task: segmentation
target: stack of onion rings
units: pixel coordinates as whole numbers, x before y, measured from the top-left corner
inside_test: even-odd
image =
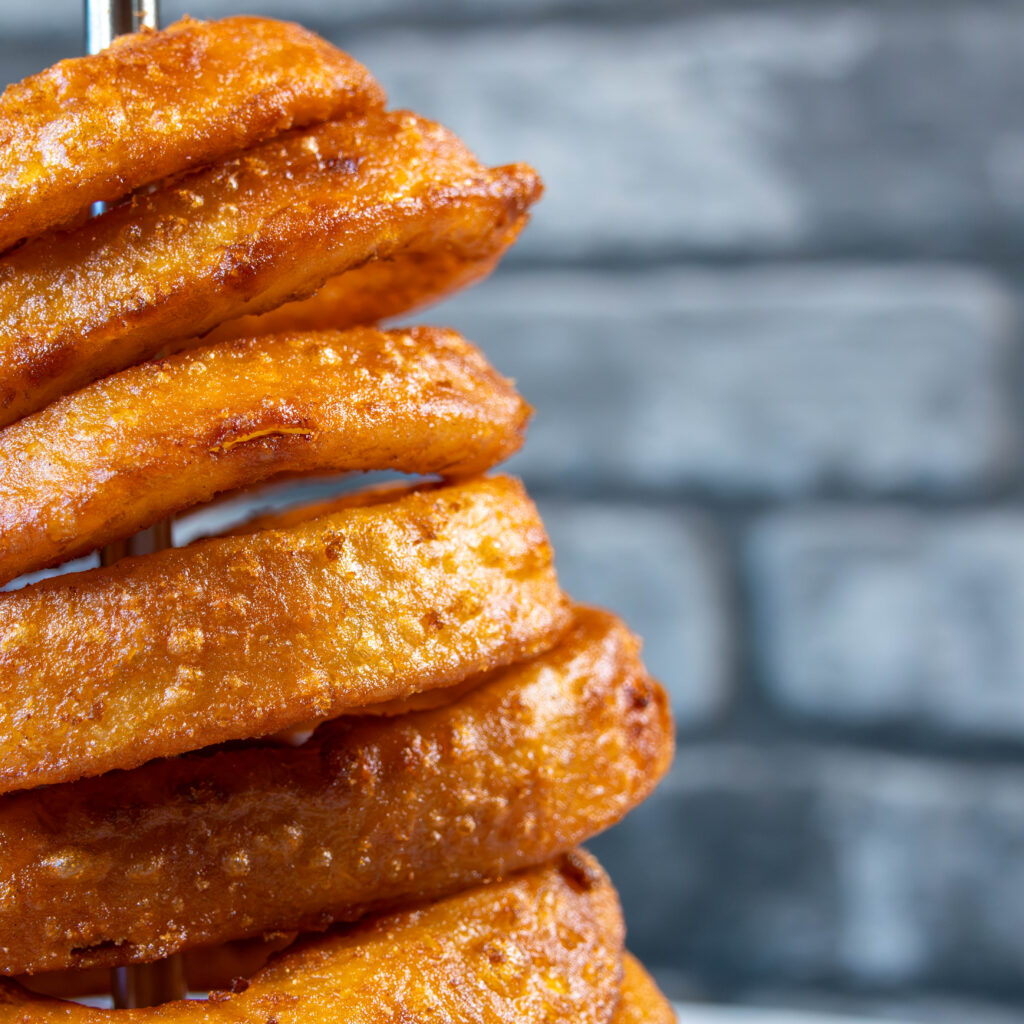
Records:
[[[211,24],[188,20],[42,72],[0,96],[0,577],[0,583],[65,562],[222,495],[293,475],[393,470],[442,480],[368,490],[256,518],[225,535],[0,592],[0,974],[26,982],[0,981],[0,1021],[96,1023],[116,1018],[41,994],[85,991],[92,971],[192,951],[191,976],[233,991],[135,1014],[162,1020],[315,1021],[383,1020],[661,1022],[673,1016],[652,982],[623,949],[622,921],[610,882],[576,845],[615,822],[649,794],[670,763],[674,736],[665,694],[640,663],[638,642],[613,615],[572,604],[559,588],[538,511],[515,479],[482,475],[521,446],[530,408],[474,347],[450,329],[380,330],[374,322],[435,300],[486,275],[520,232],[542,187],[530,167],[484,168],[449,131],[412,113],[385,111],[383,92],[361,65],[304,30],[267,19],[233,18]],[[113,204],[101,217],[85,219],[94,201]]]
[[[10,890],[0,909],[1,956],[17,972],[146,961],[188,946],[224,942],[256,933],[314,928],[324,919],[350,920],[373,908],[434,896],[551,858],[612,823],[647,794],[666,767],[672,731],[663,693],[644,673],[633,638],[612,615],[580,608],[574,626],[552,651],[489,674],[468,692],[442,707],[393,717],[341,717],[325,724],[300,748],[259,746],[154,762],[118,777],[45,788],[0,802],[0,872]]]
[[[569,1020],[590,1024],[672,1021],[671,1011],[639,966],[622,950],[623,926],[613,888],[595,861],[578,851],[545,866],[429,904],[366,920],[354,927],[293,948],[229,992],[218,993],[205,1003],[184,1002],[132,1013],[132,1019],[187,1024],[218,1021],[289,1024],[411,1021],[430,1020],[508,1022]],[[115,1024],[117,1013],[96,1011],[33,995],[11,983],[0,987],[0,1011],[12,1011],[5,1019],[43,1024]]]

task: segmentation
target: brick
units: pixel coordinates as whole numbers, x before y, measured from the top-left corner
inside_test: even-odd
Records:
[[[706,991],[736,993],[760,988],[813,987],[894,993],[930,989],[963,994],[990,991],[1020,998],[1024,953],[1018,935],[1024,904],[1024,770],[1019,767],[953,766],[932,760],[791,745],[769,746],[710,743],[682,745],[667,783],[619,827],[592,844],[621,890],[632,948],[649,963],[674,966]]]
[[[794,189],[754,146],[750,128],[737,125],[738,114],[706,94],[705,73],[715,77],[716,47],[694,23],[682,19],[626,31],[619,25],[545,24],[430,34],[412,31],[363,34],[352,41],[352,51],[373,69],[397,105],[413,107],[450,125],[490,164],[526,160],[540,169],[549,189],[541,210],[512,258],[575,259],[751,246],[774,247],[799,243],[802,215]],[[725,70],[726,88],[739,69]]]
[[[1019,464],[1018,396],[1012,356],[1017,313],[1011,298],[984,276],[952,269],[814,269],[799,267],[785,270],[658,271],[630,274],[570,272],[503,273],[425,317],[426,321],[454,323],[482,345],[537,409],[525,454],[512,464],[530,481],[553,487],[699,488],[726,494],[785,495],[835,489],[966,494],[996,486],[1016,472]]]
[[[764,683],[771,697],[786,710],[854,727],[900,724],[919,731],[937,729],[968,737],[1024,739],[1024,514],[1008,511],[929,514],[897,509],[873,510],[832,508],[772,515],[755,529],[749,547],[749,585],[754,598],[757,625],[756,644],[762,654]]]
[[[732,691],[733,622],[728,579],[729,568],[721,540],[711,523],[703,517],[674,509],[650,508],[622,503],[592,503],[542,500],[538,503],[556,551],[556,563],[562,585],[577,601],[609,607],[621,615],[644,640],[644,659],[649,669],[669,690],[678,726],[689,727],[711,721],[727,707]]]

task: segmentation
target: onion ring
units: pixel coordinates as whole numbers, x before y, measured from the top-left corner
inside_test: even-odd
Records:
[[[366,112],[383,105],[384,94],[363,66],[319,37],[296,25],[262,18],[236,17],[208,23],[185,18],[164,30],[120,37],[100,54],[67,60],[8,88],[0,97],[0,250],[48,228],[72,222],[84,215],[92,202],[117,200],[139,187],[252,146],[287,129]]]
[[[572,606],[559,589],[544,528],[519,482],[475,476],[520,447],[529,408],[475,350],[450,330],[383,331],[366,325],[434,301],[487,275],[516,238],[543,186],[526,164],[487,169],[446,129],[411,112],[385,113],[383,93],[363,66],[295,25],[238,17],[119,40],[101,55],[60,64],[0,95],[0,429],[0,582],[74,557],[233,490],[301,474],[394,469],[463,481],[379,489],[257,518],[227,534],[0,595],[0,975],[61,971],[52,986],[85,984],[90,971],[205,951],[215,980],[239,962],[266,965],[207,1000],[128,1012],[132,1021],[292,1024],[440,1019],[491,1024],[572,1020],[588,1024],[665,1024],[674,1017],[648,975],[625,951],[616,894],[596,863],[574,845],[621,819],[668,771],[674,740],[667,696],[642,668],[637,640],[610,614]],[[67,1005],[0,977],[0,1018],[29,1024],[116,1024],[116,1014]],[[270,958],[299,932],[326,931]],[[124,202],[87,221],[90,204]]]
[[[120,1020],[182,1024],[341,1024],[436,1020],[497,1024],[569,1020],[585,1024],[609,1024],[621,993],[623,923],[614,890],[594,859],[578,850],[553,864],[420,907],[366,921],[357,926],[298,944],[258,973],[240,993],[218,993],[206,1001],[180,1001],[145,1010],[101,1011],[30,994],[13,983],[0,981],[0,1014],[12,1024],[113,1024]]]
[[[390,719],[340,718],[321,727],[303,747],[256,747],[151,763],[134,771],[5,797],[0,805],[0,973],[11,974],[151,961],[184,949],[275,932],[310,930],[386,907],[438,896],[548,860],[609,827],[651,792],[672,761],[673,733],[666,695],[642,668],[636,639],[610,614],[581,608],[571,631],[553,651],[491,674],[480,686],[446,707]]]
[[[406,252],[450,251],[470,263],[494,252],[495,240],[513,236],[541,191],[535,172],[521,164],[487,171],[447,129],[412,114],[399,112],[328,124],[286,134],[118,207],[68,233],[49,233],[0,258],[0,426],[38,409],[60,395],[155,354],[163,345],[208,331],[226,320],[270,310],[289,300],[309,296],[329,278],[368,262]],[[386,297],[388,312],[393,312],[393,296]]]
[[[82,555],[222,493],[282,474],[393,469],[416,474],[470,475],[480,473],[512,454],[521,445],[529,409],[507,381],[492,370],[478,351],[452,331],[428,328],[385,332],[362,327],[348,331],[293,334],[227,343],[133,368],[97,382],[0,431],[0,582]]]
[[[614,1024],[677,1024],[677,1017],[671,1005],[658,988],[655,982],[636,958],[627,952],[623,955],[623,977],[621,1001],[614,1019]]]
[[[492,272],[524,226],[525,218],[508,224],[505,232],[497,232],[479,252],[467,254],[455,249],[444,248],[422,252],[405,250],[388,259],[376,259],[329,280],[310,298],[286,303],[266,313],[241,317],[224,323],[192,344],[204,344],[243,337],[288,331],[306,331],[373,322],[420,310],[480,281]]]
[[[414,492],[394,502],[344,509],[295,526],[196,542],[191,546],[123,560],[110,567],[59,577],[0,595],[0,667],[6,692],[0,706],[0,792],[81,778],[229,740],[256,737],[364,705],[448,685],[549,648],[568,624],[568,607],[557,586],[548,542],[536,510],[517,481],[498,477]]]
[[[272,942],[262,943],[251,941],[189,951],[185,956],[185,971],[191,991],[204,992],[216,989],[230,989],[241,978],[249,977],[264,967],[271,956],[292,944],[295,936],[284,936]],[[623,978],[620,1002],[612,1020],[614,1024],[678,1024],[673,1008],[639,961],[627,951],[623,956]],[[55,972],[31,977],[20,977],[16,980],[31,991],[62,998],[73,998],[104,993],[109,990],[109,971],[97,968],[89,970]]]

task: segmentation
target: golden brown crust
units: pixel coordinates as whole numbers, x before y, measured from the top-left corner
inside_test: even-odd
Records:
[[[660,991],[654,981],[635,957],[626,952],[623,958],[623,980],[621,1002],[614,1018],[614,1024],[676,1024],[677,1018],[672,1006]]]
[[[352,330],[271,336],[229,343],[133,368],[97,382],[0,432],[0,581],[81,555],[230,489],[250,486],[276,475],[389,469],[420,474],[473,475],[511,455],[521,445],[529,409],[506,380],[491,369],[478,351],[452,331],[430,328],[386,332],[360,327]]]
[[[184,956],[186,977],[191,991],[204,992],[216,989],[229,989],[240,979],[249,977],[264,967],[269,958],[292,944],[294,937],[286,935],[270,942],[253,940],[188,951]],[[638,960],[627,951],[623,956],[623,979],[620,1001],[611,1024],[677,1024],[677,1018],[671,1005]],[[62,998],[79,998],[87,995],[106,994],[109,990],[109,969],[71,970],[17,978],[18,983],[35,992]]]
[[[312,1024],[393,1024],[398,1021],[470,1021],[487,1024],[559,1021],[608,1024],[620,994],[623,926],[616,896],[606,876],[593,859],[578,850],[553,864],[417,908],[382,917],[300,944],[269,963],[240,994],[221,993],[205,1002],[183,1001],[148,1010],[101,1011],[30,995],[12,982],[0,982],[0,1010],[5,1024],[144,1024],[153,1020],[165,1024]]]
[[[553,651],[490,675],[479,687],[447,707],[389,719],[337,718],[300,748],[262,746],[153,763],[129,772],[0,799],[0,875],[8,888],[0,907],[0,974],[150,961],[186,948],[281,931],[307,930],[362,916],[368,910],[430,898],[548,860],[615,823],[649,794],[672,760],[673,731],[664,691],[646,675],[632,634],[610,614],[581,608],[573,628]]]
[[[146,195],[142,195],[69,233],[49,233],[0,259],[0,426],[32,412],[64,393],[155,354],[163,345],[208,331],[226,320],[271,309],[286,301],[310,295],[330,276],[400,253],[450,250],[463,260],[481,259],[522,222],[541,188],[535,174],[523,165],[487,170],[445,128],[412,114],[398,112],[327,124],[287,134]]]
[[[488,246],[479,253],[467,254],[455,249],[443,248],[424,252],[406,251],[387,259],[377,259],[329,280],[310,298],[286,303],[264,314],[248,316],[226,322],[201,339],[202,343],[283,331],[314,330],[374,322],[421,309],[479,281],[492,272],[508,248],[514,243],[525,223],[525,218],[510,223],[505,231],[496,233]]]
[[[214,23],[184,19],[162,31],[120,37],[111,47],[96,55],[67,60],[8,88],[0,97],[0,250],[51,227],[75,221],[93,202],[117,200],[139,187],[242,150],[283,131],[382,107],[385,96],[364,67],[320,38],[297,25],[262,18],[232,17]]]
[[[413,492],[398,501],[345,510],[288,528],[200,541],[189,547],[123,560],[108,568],[60,577],[0,595],[0,670],[5,692],[0,707],[0,792],[72,780],[233,739],[252,738],[371,703],[454,684],[474,674],[550,648],[567,624],[568,612],[551,564],[551,551],[536,510],[517,481],[499,477]]]

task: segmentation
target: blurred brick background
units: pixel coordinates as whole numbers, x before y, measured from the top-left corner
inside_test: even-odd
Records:
[[[668,0],[324,0],[164,0],[165,17],[255,11],[303,20],[367,62],[400,104],[448,122],[489,162],[529,159],[543,171],[550,191],[517,251],[492,281],[427,317],[464,328],[538,407],[527,451],[514,462],[547,514],[566,584],[579,597],[616,606],[646,638],[649,663],[672,691],[682,745],[670,780],[624,825],[595,844],[623,891],[634,946],[674,995],[856,1006],[932,1021],[1024,1021],[1024,437],[1020,268],[1024,250],[1024,3],[994,0],[688,2]],[[81,47],[76,1],[5,0],[0,5],[0,80],[14,80]]]

